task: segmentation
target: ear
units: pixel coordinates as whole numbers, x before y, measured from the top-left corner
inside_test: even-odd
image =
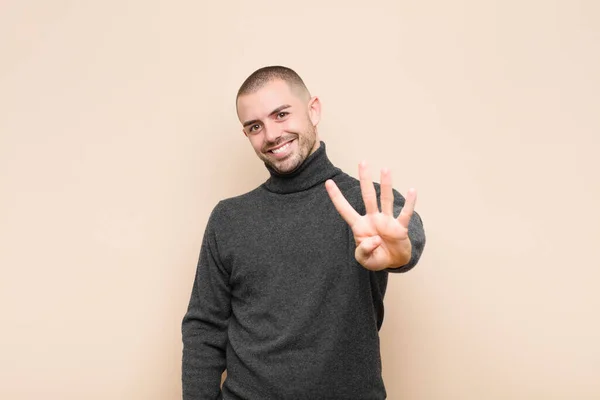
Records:
[[[309,117],[312,123],[312,125],[316,127],[320,121],[321,113],[321,105],[320,101],[318,97],[314,96],[309,100],[308,105],[308,111]]]

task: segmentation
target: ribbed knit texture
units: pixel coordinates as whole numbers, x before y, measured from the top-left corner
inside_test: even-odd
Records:
[[[291,175],[280,175],[269,168],[270,178],[256,189],[246,194],[221,201],[212,211],[205,232],[188,310],[183,320],[183,400],[217,399],[250,400],[386,399],[382,375],[378,332],[383,320],[383,301],[389,271],[372,272],[365,269],[354,258],[355,243],[351,231],[334,207],[325,189],[324,182],[330,178],[334,180],[350,203],[363,215],[365,211],[358,181],[332,165],[326,154],[325,142]],[[417,263],[426,241],[420,217],[415,212],[409,227],[413,253],[410,264],[390,272],[406,272]],[[404,198],[394,190],[396,217],[404,203]],[[220,390],[221,373],[226,367],[228,376]]]

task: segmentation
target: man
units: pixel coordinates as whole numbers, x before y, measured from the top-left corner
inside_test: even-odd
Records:
[[[382,375],[378,332],[383,320],[383,301],[389,272],[406,272],[416,264],[423,250],[425,239],[421,219],[414,211],[416,193],[412,189],[405,198],[393,189],[389,169],[381,172],[381,184],[372,183],[366,163],[359,165],[360,181],[344,173],[329,161],[324,143],[319,138],[320,100],[309,93],[301,78],[289,68],[276,66],[261,68],[248,77],[237,94],[237,111],[244,133],[270,173],[270,179],[251,192],[219,202],[211,213],[205,232],[188,310],[183,320],[183,396],[185,400],[212,399],[266,400],[271,399],[386,399]],[[227,377],[220,388],[222,372],[227,369]]]

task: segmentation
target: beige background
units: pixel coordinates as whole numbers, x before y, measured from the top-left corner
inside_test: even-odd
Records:
[[[234,92],[249,73],[263,65],[282,64],[296,69],[325,106],[320,131],[333,162],[356,177],[359,160],[393,168],[396,188],[404,193],[412,185],[420,191],[417,207],[425,223],[429,243],[419,266],[408,274],[391,277],[382,340],[385,378],[390,399],[600,399],[600,254],[600,195],[598,150],[600,142],[600,1],[583,1],[302,1],[147,1],[4,0],[0,2],[0,336],[0,399],[180,399],[180,323],[188,300],[203,231],[209,213],[219,199],[249,191],[268,176],[239,129],[234,107]]]

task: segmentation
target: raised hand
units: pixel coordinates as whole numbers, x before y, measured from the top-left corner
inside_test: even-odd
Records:
[[[367,269],[375,271],[403,266],[409,262],[412,248],[408,233],[408,226],[413,213],[416,200],[416,193],[415,189],[410,189],[405,197],[405,204],[397,219],[393,215],[393,206],[394,200],[391,173],[389,169],[381,169],[380,193],[381,212],[378,207],[375,188],[369,174],[368,164],[362,161],[359,165],[359,175],[361,191],[367,214],[361,215],[350,205],[334,182],[330,179],[325,183],[327,191],[334,205],[339,213],[352,229],[356,245],[355,256],[358,262]]]

